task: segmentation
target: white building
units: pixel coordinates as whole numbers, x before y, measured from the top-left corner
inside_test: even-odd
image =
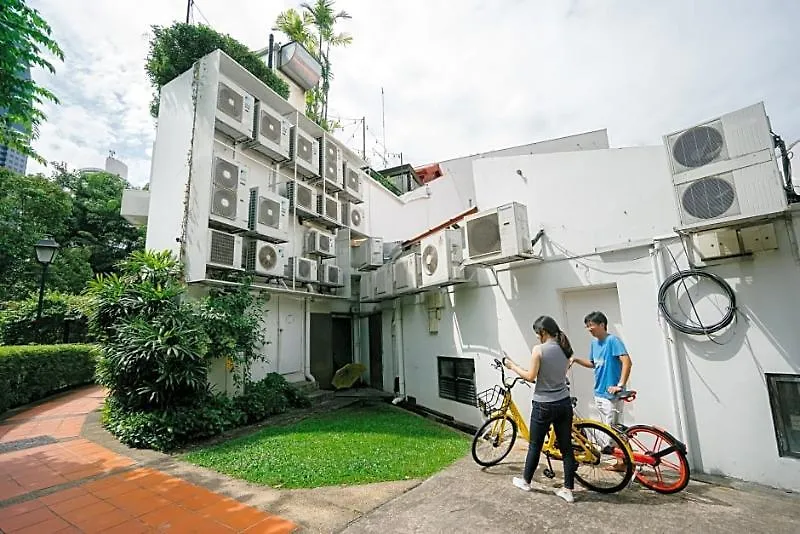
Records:
[[[579,355],[589,347],[582,317],[592,310],[604,311],[627,345],[634,363],[629,386],[640,392],[634,404],[625,406],[625,421],[662,425],[687,442],[693,469],[800,491],[800,331],[793,320],[800,295],[800,213],[787,201],[763,106],[755,105],[710,124],[722,137],[701,129],[718,150],[689,154],[714,160],[709,163],[678,157],[694,170],[675,165],[676,136],[664,138],[669,147],[609,148],[605,130],[514,148],[440,163],[445,175],[399,199],[359,171],[356,203],[345,205],[359,211],[358,226],[347,216],[337,222],[310,213],[284,184],[330,190],[320,205],[350,197],[346,177],[333,172],[331,185],[300,163],[292,150],[262,150],[254,143],[229,140],[237,125],[223,124],[216,109],[218,73],[283,117],[290,137],[296,130],[339,150],[342,173],[366,166],[357,156],[318,128],[225,55],[215,51],[163,88],[149,199],[147,248],[174,250],[186,264],[187,280],[198,293],[212,283],[209,228],[227,228],[236,253],[255,236],[283,252],[272,256],[320,266],[333,262],[339,267],[341,284],[333,290],[301,279],[296,269],[285,270],[278,281],[265,276],[259,285],[272,294],[267,317],[267,363],[253,370],[255,379],[274,369],[293,380],[316,380],[325,388],[337,367],[354,360],[366,364],[366,382],[462,422],[480,424],[474,393],[493,386],[499,378],[489,364],[505,352],[525,363],[535,338],[530,325],[539,314],[553,315],[569,335]],[[709,336],[684,335],[668,325],[659,309],[658,291],[667,276],[691,264],[724,279],[735,295],[737,311],[733,324]],[[280,193],[294,197],[290,207],[278,216],[274,232],[210,215],[217,155],[247,169],[247,187],[260,186],[259,195],[282,207]],[[470,258],[482,234],[470,235],[470,220],[514,201],[521,206],[503,229],[516,227],[528,239],[517,240],[525,259],[510,261]],[[466,234],[465,259],[450,267],[454,274],[464,270],[465,283],[423,289],[419,240],[438,237],[437,227],[454,223],[461,229],[448,231],[454,243]],[[716,322],[726,310],[718,288],[707,282],[691,303],[667,298],[666,309],[683,320],[699,315],[705,325]],[[406,244],[404,254],[377,271],[358,273],[351,258],[366,235]],[[579,368],[572,371],[573,390],[584,414],[590,414],[592,372]],[[315,247],[320,234],[335,232],[335,259],[321,259]],[[530,389],[516,388],[518,406],[529,411]],[[219,385],[227,384],[221,364],[213,377]],[[438,264],[446,266],[448,251],[442,248]],[[732,189],[711,176],[726,178]],[[324,154],[316,173],[326,168]]]

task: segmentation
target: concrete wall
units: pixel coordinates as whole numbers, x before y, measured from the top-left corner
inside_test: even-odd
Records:
[[[634,362],[629,386],[641,392],[634,403],[625,406],[624,422],[658,424],[685,438],[696,469],[795,490],[800,489],[800,460],[779,457],[764,375],[769,372],[800,373],[800,356],[794,349],[800,341],[792,312],[800,295],[800,276],[794,232],[800,229],[797,216],[790,224],[775,220],[780,249],[712,264],[706,268],[722,276],[735,291],[740,314],[736,323],[713,341],[669,331],[668,341],[664,337],[656,298],[661,279],[657,277],[656,261],[664,262],[667,274],[688,265],[684,248],[672,230],[678,222],[663,147],[639,147],[475,160],[474,166],[476,204],[483,209],[513,201],[526,203],[532,233],[543,227],[546,234],[536,249],[544,260],[496,267],[496,278],[490,269],[481,269],[478,282],[449,289],[437,335],[428,333],[427,307],[412,296],[402,299],[402,341],[406,392],[419,403],[474,425],[481,421],[478,409],[438,397],[436,356],[461,356],[475,359],[478,392],[498,382],[499,374],[488,365],[504,352],[527,367],[535,336],[530,326],[539,314],[552,315],[568,332],[579,355],[586,355],[590,338],[582,328],[582,315],[597,308],[617,316],[611,328],[622,335]],[[579,408],[584,415],[596,416],[591,404],[592,372],[578,367],[572,371],[572,391],[580,400]],[[719,317],[719,289],[708,290],[696,305],[702,317]],[[517,386],[514,397],[527,418],[530,408],[530,389]],[[654,257],[653,238],[667,238],[668,248]],[[677,349],[677,381],[673,376],[668,342]],[[383,346],[386,357],[398,360],[387,345]],[[687,414],[680,412],[681,399]]]

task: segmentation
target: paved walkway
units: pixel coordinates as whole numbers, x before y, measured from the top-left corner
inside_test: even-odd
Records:
[[[137,466],[138,461],[81,437],[81,430],[88,415],[99,407],[104,396],[100,388],[92,387],[74,392],[26,410],[0,422],[0,533],[49,533],[94,532],[135,534],[140,532],[265,533],[275,534],[295,531],[296,525],[290,521],[243,504],[238,501],[154,469]]]

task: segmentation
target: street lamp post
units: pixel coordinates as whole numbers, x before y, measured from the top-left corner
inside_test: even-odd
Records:
[[[54,261],[60,246],[50,235],[47,235],[34,245],[37,261],[43,266],[40,284],[38,304],[37,315],[37,323],[41,318],[43,303],[43,296],[47,271],[50,264]]]

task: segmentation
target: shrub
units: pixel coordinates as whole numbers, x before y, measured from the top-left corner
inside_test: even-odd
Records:
[[[289,86],[258,57],[245,46],[228,35],[219,33],[207,26],[200,24],[195,25],[176,22],[171,27],[152,26],[153,36],[151,40],[145,68],[155,92],[151,106],[151,115],[156,119],[158,115],[159,94],[162,87],[175,78],[190,69],[197,60],[219,48],[256,77],[285,99],[289,98]]]
[[[132,410],[111,397],[107,398],[103,411],[103,425],[123,443],[131,447],[169,451],[198,440],[208,438],[237,427],[262,421],[272,415],[283,413],[291,406],[309,406],[310,402],[307,396],[275,372],[261,381],[247,385],[244,394],[234,399],[221,395],[210,394],[197,398],[195,402],[189,405],[152,410]]]
[[[0,312],[0,344],[9,345],[75,343],[85,343],[87,339],[87,317],[89,302],[88,297],[55,292],[48,292],[44,294],[41,320],[37,321],[38,294],[25,300],[8,302]]]
[[[18,406],[37,400],[64,389],[93,382],[98,351],[94,345],[64,344],[58,345],[0,346],[0,413],[10,408]]]
[[[90,283],[88,291],[94,303],[94,309],[90,315],[90,329],[102,342],[102,351],[97,370],[98,382],[109,389],[109,394],[122,407],[132,409],[159,409],[169,406],[191,406],[208,391],[206,353],[208,337],[192,305],[181,300],[185,289],[180,279],[181,271],[180,264],[170,252],[133,252],[129,258],[119,264],[120,274],[103,276]]]

